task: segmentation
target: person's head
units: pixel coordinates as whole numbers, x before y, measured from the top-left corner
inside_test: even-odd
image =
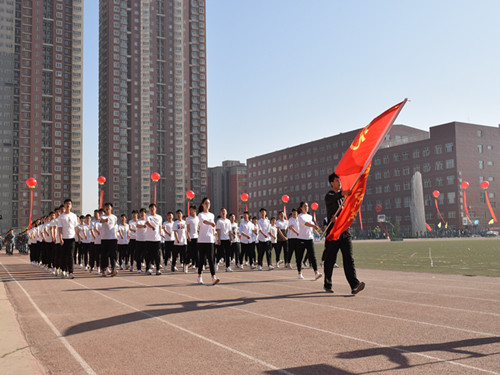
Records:
[[[138,212],[137,210],[133,210],[131,214],[132,216],[132,220],[137,221],[138,217]]]
[[[230,213],[229,215],[229,219],[231,223],[234,223],[236,220],[235,214],[234,213]]]
[[[198,211],[201,212],[208,212],[210,208],[210,200],[208,197],[204,197],[201,202]]]
[[[285,220],[284,219],[284,211],[279,211],[278,216],[281,221]]]
[[[191,205],[189,211],[190,216],[195,217],[197,214],[197,209],[195,205]]]
[[[221,219],[226,219],[227,215],[227,211],[226,208],[222,208],[220,211],[220,216],[223,218]]]
[[[174,215],[173,212],[171,212],[171,211],[167,213],[167,220],[168,222],[172,222],[173,220]]]
[[[125,214],[122,214],[120,217],[121,223],[122,225],[126,224],[126,222],[127,218]]]
[[[297,210],[299,214],[302,213],[307,213],[308,211],[308,203],[303,201],[301,201]]]
[[[252,223],[253,221],[256,225],[258,219],[256,218],[258,217],[254,216],[252,218]]]
[[[178,221],[181,221],[183,217],[183,211],[179,209],[179,210],[176,211],[176,217]]]
[[[273,227],[274,225],[275,227],[276,222],[276,218],[273,216],[272,218],[271,216],[270,223]]]
[[[94,218],[97,220],[101,219],[100,218],[100,214],[98,209],[94,210]]]
[[[328,176],[328,180],[333,191],[336,192],[340,191],[342,187],[341,184],[340,177],[335,173],[333,173]]]
[[[91,223],[91,220],[92,218],[90,214],[87,214],[85,217],[85,221],[87,225]]]
[[[72,200],[70,199],[66,199],[64,202],[64,212],[68,213],[71,212],[72,204]]]
[[[139,214],[141,220],[144,220],[146,217],[146,210],[145,208],[141,208]]]
[[[243,215],[243,219],[248,222],[249,220],[249,213],[248,211],[244,211]]]
[[[266,218],[267,214],[267,212],[265,208],[261,208],[259,212],[260,213],[260,217],[264,219]]]
[[[55,212],[53,211],[49,213],[49,220],[53,220],[56,216],[55,217]]]
[[[293,218],[297,218],[298,214],[297,210],[295,208],[293,209],[292,210],[292,216]]]
[[[105,203],[104,207],[104,211],[106,215],[111,215],[113,208],[113,206],[111,202],[106,202],[108,203]]]
[[[80,215],[79,220],[81,224],[83,224],[85,219],[85,216],[84,215]]]

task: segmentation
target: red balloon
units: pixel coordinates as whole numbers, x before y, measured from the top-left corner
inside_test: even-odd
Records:
[[[97,180],[100,185],[102,185],[106,182],[106,178],[103,176],[99,176]]]
[[[282,196],[282,200],[284,203],[288,203],[288,202],[290,198],[289,196],[285,194],[285,195]]]
[[[37,186],[37,181],[36,179],[31,177],[26,180],[26,185],[30,188],[35,188],[36,184]]]
[[[311,209],[313,210],[317,210],[318,208],[318,203],[314,202],[311,204]]]
[[[375,208],[376,211],[378,212],[382,211],[382,206],[380,205],[376,205]]]
[[[484,181],[480,184],[481,188],[486,189],[489,187],[489,183],[488,181]]]
[[[469,187],[469,183],[467,181],[463,181],[461,184],[461,186],[464,190],[468,188]]]
[[[247,193],[243,193],[240,198],[243,202],[247,202],[249,198],[249,195]]]
[[[186,197],[189,199],[193,199],[195,197],[195,193],[191,190],[190,190],[186,192]]]
[[[151,174],[151,179],[155,182],[157,182],[160,178],[161,177],[159,173],[155,172]]]
[[[438,190],[434,190],[432,194],[434,198],[438,199],[437,198],[439,197],[440,193]]]

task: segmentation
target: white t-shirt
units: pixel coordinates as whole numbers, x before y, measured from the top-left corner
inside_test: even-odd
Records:
[[[188,231],[190,239],[197,239],[198,237],[198,232],[199,220],[197,216],[194,217],[190,216],[186,219],[186,224],[188,227]]]
[[[128,234],[129,230],[129,225],[127,224],[119,224],[117,227],[117,234],[118,244],[121,245],[127,245],[129,242]],[[123,239],[122,237],[123,235]]]
[[[82,230],[80,234],[82,238],[82,242],[85,243],[90,243],[92,239],[92,236],[90,232],[90,226],[85,224],[82,226]]]
[[[252,233],[251,238],[249,242],[252,243],[257,243],[258,241],[258,235],[255,231],[256,227],[258,231],[258,222],[257,225],[252,222],[251,223],[251,229]]]
[[[293,227],[298,233],[300,233],[299,228],[299,224],[298,220],[292,217],[290,217],[288,221],[288,227],[289,229],[287,233],[288,235],[288,239],[297,239],[298,237],[298,236],[294,231],[289,228]]]
[[[220,234],[220,240],[230,240],[230,236],[229,232],[231,231],[231,223],[229,219],[224,219],[220,218],[217,222],[216,226],[216,230],[218,230]]]
[[[184,220],[176,220],[173,224],[173,229],[177,234],[179,241],[178,243],[176,239],[174,242],[174,245],[182,246],[187,244],[186,223]],[[174,237],[175,239],[175,235],[174,233]]]
[[[276,223],[277,230],[278,229],[280,229],[282,233],[285,237],[287,237],[287,233],[285,232],[288,228],[288,220],[280,220],[278,219]],[[280,237],[277,238],[280,239]]]
[[[258,236],[258,241],[261,242],[266,242],[271,240],[270,236],[268,235],[270,227],[270,221],[267,219],[262,218],[258,220],[258,231],[259,229]],[[262,231],[267,236],[265,236],[260,232]]]
[[[298,215],[299,229],[299,234],[298,238],[301,239],[305,240],[309,240],[314,238],[313,233],[314,228],[309,226],[306,226],[305,223],[314,224],[312,216],[306,213],[302,213]]]
[[[93,241],[95,245],[99,245],[101,244],[102,224],[99,222],[96,221],[92,223],[92,227],[94,230],[94,234],[95,238],[93,238]],[[97,233],[98,230],[101,233]]]
[[[137,227],[136,238],[137,241],[141,242],[145,242],[146,240],[146,228],[140,227],[137,226],[140,225],[146,225],[146,221],[141,219],[139,219],[136,223]]]
[[[200,227],[198,241],[200,243],[214,243],[215,236],[214,235],[214,229],[211,225],[203,223],[206,221],[215,224],[214,218],[215,220],[214,214],[210,212],[206,213],[201,211],[198,215],[199,221],[199,229]]]
[[[85,240],[84,231],[84,224],[80,224],[77,226],[79,233],[80,234],[76,236],[76,239],[80,239],[83,243],[84,238]]]
[[[131,220],[129,221],[130,239],[136,240],[137,232],[136,234],[137,226],[136,228],[137,221]]]
[[[117,239],[116,233],[117,217],[112,214],[108,216],[106,215],[101,216],[101,219],[108,219],[108,222],[102,223],[101,241],[102,240],[110,240]]]
[[[62,228],[62,236],[63,240],[66,239],[74,239],[75,237],[75,229],[78,224],[78,220],[77,215],[71,212],[68,214],[64,213],[59,216],[59,227]]]
[[[269,234],[273,235],[271,236],[270,237],[271,243],[275,244],[276,242],[277,244],[277,227],[271,225],[269,230]]]
[[[59,224],[58,226],[59,221],[59,217],[55,218],[50,222],[51,229],[54,228],[53,231],[53,233],[55,237],[55,243],[58,244],[60,243],[59,234]]]
[[[43,227],[41,223],[36,229],[36,238],[37,242],[43,242],[42,233],[42,231]]]
[[[172,222],[167,221],[163,223],[163,227],[165,232],[164,237],[165,235],[165,240],[166,242],[170,242],[175,241],[175,238],[173,230],[173,222]]]
[[[159,242],[160,242],[161,238],[161,234],[160,230],[161,230],[162,217],[159,214],[151,215],[150,214],[146,216],[146,221],[155,228],[153,229],[148,226],[147,225],[146,232],[146,241]]]
[[[240,242],[239,233],[239,227],[237,222],[233,222],[235,223],[231,223],[231,231],[233,235],[233,240],[232,238],[233,243],[238,242]]]
[[[239,226],[239,230],[241,234],[241,243],[244,244],[248,244],[251,240],[247,237],[248,235],[251,239],[252,235],[252,234],[251,230],[253,226],[253,224],[252,223],[248,221],[242,220]],[[246,234],[247,236],[246,236],[242,234]]]
[[[50,227],[50,222],[46,222],[43,226],[43,235],[45,239],[44,241],[48,243],[51,243],[52,241],[52,237]]]

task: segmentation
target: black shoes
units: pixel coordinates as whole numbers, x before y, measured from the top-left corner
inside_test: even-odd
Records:
[[[360,282],[360,284],[355,288],[351,290],[353,291],[351,291],[353,295],[354,295],[360,292],[365,288],[365,284],[364,282]]]
[[[328,293],[332,293],[333,294],[334,292],[331,288],[325,287],[324,286],[324,291]]]

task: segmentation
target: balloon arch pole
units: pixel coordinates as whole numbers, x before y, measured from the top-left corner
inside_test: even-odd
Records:
[[[33,198],[33,191],[37,184],[37,180],[35,178],[31,177],[26,180],[26,184],[30,189],[30,211],[29,218],[28,229],[31,229],[32,223],[32,218]]]

